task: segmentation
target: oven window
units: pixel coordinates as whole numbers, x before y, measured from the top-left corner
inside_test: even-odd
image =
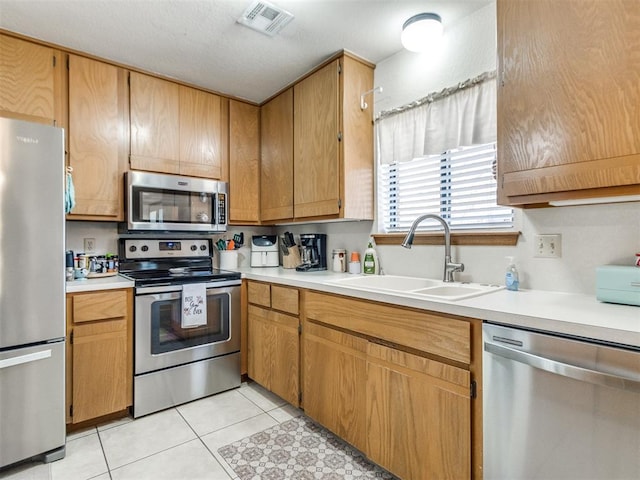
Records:
[[[133,206],[132,210],[135,222],[158,223],[213,223],[214,194],[160,189],[154,189],[146,187],[133,187]]]
[[[199,327],[181,328],[181,299],[155,301],[151,306],[151,354],[159,354],[184,349],[196,346],[229,340],[229,322],[229,303],[230,297],[229,294],[207,294],[207,324]]]

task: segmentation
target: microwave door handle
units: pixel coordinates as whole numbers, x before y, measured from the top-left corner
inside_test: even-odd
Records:
[[[573,365],[561,362],[508,347],[485,342],[484,345],[484,350],[488,352],[544,371],[601,386],[610,387],[632,392],[640,393],[640,381],[635,380]]]

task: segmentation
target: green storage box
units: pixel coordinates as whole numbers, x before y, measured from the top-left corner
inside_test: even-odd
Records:
[[[597,287],[596,296],[599,301],[613,303],[640,306],[640,267],[632,266],[605,265],[596,268],[596,285]]]

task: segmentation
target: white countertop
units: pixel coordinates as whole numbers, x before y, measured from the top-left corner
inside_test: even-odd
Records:
[[[326,283],[352,275],[328,271],[314,272],[296,272],[296,270],[279,268],[238,268],[244,278],[265,281],[377,301],[455,315],[474,318],[515,326],[640,347],[640,307],[601,303],[594,296],[579,294],[561,293],[532,290],[523,290],[516,292],[502,290],[480,296],[457,301],[443,301],[415,299],[392,293],[368,292],[333,285]]]
[[[77,280],[66,282],[66,292],[71,293],[102,290],[126,288],[130,288],[134,286],[134,282],[119,275],[114,276]]]

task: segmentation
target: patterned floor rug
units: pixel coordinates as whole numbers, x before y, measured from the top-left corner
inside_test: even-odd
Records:
[[[334,435],[305,416],[300,416],[231,444],[221,447],[218,451],[238,476],[240,480],[332,480],[379,479],[396,480],[394,476],[369,461],[358,451]]]

